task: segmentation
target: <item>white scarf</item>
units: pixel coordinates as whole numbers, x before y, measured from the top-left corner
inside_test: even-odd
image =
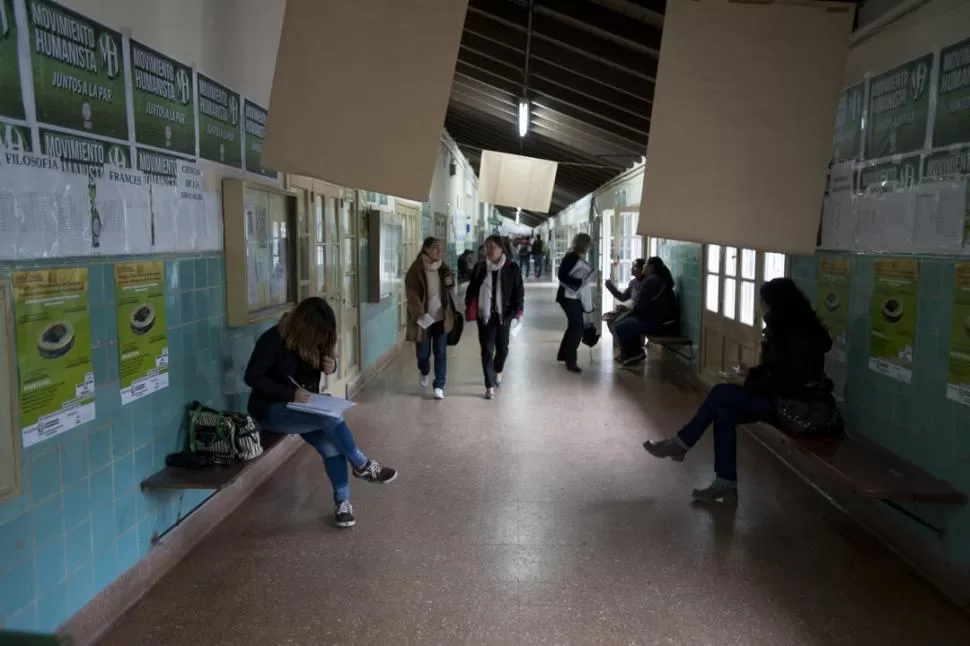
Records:
[[[423,267],[426,274],[427,289],[426,298],[426,312],[437,322],[444,319],[444,311],[440,276],[438,272],[442,264],[442,260],[434,261],[430,260],[426,255],[422,254]]]
[[[488,324],[492,311],[492,295],[493,277],[495,273],[503,268],[506,262],[506,258],[504,254],[494,264],[486,258],[485,263],[485,277],[479,291],[479,316],[484,323]],[[501,279],[496,286],[496,301],[495,308],[499,315],[501,321],[503,313],[503,305]]]

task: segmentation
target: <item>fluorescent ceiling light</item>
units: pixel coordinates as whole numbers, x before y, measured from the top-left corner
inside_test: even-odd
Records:
[[[523,137],[527,134],[529,125],[530,111],[529,101],[523,97],[519,102],[518,111],[518,128],[519,136]]]

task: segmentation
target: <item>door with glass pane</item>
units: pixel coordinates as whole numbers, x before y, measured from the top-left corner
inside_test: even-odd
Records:
[[[728,246],[705,245],[705,277],[701,348],[702,353],[701,370],[710,380],[717,380],[720,373],[730,373],[735,365],[742,364],[752,366],[758,364],[762,331],[759,293],[761,285],[768,280],[786,275],[787,260],[784,254]]]
[[[359,277],[358,273],[359,233],[359,220],[356,202],[349,190],[339,202],[338,235],[341,242],[340,255],[341,304],[342,308],[340,320],[340,365],[339,378],[346,383],[360,373],[360,350],[361,340],[359,310]]]

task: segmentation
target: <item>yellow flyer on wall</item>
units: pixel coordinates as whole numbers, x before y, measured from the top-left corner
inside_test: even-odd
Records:
[[[57,268],[43,270],[16,272],[13,279],[19,385],[19,399],[23,447],[28,447],[95,419],[95,388],[92,359],[88,291],[88,274],[86,268]]]
[[[955,266],[955,284],[953,306],[951,318],[948,364],[947,398],[970,406],[970,263],[963,263]]]
[[[918,295],[918,260],[885,258],[875,260],[873,292],[870,313],[870,349],[869,368],[896,380],[911,383],[915,337]]]
[[[162,261],[118,263],[115,270],[121,398],[122,405],[126,405],[140,398],[167,387],[169,382],[168,371],[169,358],[165,312],[164,265]]]

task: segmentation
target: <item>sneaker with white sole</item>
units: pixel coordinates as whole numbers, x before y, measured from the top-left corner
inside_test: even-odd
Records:
[[[444,390],[441,388],[434,388],[434,398],[437,400],[443,400],[445,397]]]
[[[429,382],[429,376],[427,375],[421,375],[419,381],[420,386],[422,390],[426,390],[428,388]]]
[[[496,372],[495,383],[496,387],[501,387],[503,382],[503,377],[501,372],[497,373]]]
[[[493,399],[495,393],[495,389],[490,387],[486,388],[485,399],[489,400]]]
[[[397,478],[397,471],[389,467],[383,466],[375,460],[369,460],[363,468],[359,469],[353,469],[354,476],[373,483],[382,484],[388,484]]]
[[[349,501],[342,501],[337,505],[334,513],[335,523],[338,528],[349,528],[355,526],[356,522],[352,505]]]

